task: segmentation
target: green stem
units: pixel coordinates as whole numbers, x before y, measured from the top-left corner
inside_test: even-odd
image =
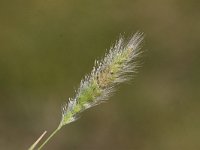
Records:
[[[45,143],[46,145],[48,141],[60,130],[62,126],[59,125],[57,129],[54,130],[51,134],[41,145],[42,146],[39,146],[38,150],[40,150],[44,147]]]

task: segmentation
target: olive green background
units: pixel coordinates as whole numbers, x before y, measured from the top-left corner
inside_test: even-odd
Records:
[[[0,150],[10,150],[27,149],[39,136],[45,129],[49,133],[58,126],[61,116],[61,106],[67,101],[68,97],[73,97],[74,92],[83,76],[91,71],[95,59],[103,57],[106,51],[122,33],[127,38],[139,30],[145,33],[145,41],[143,45],[144,52],[141,60],[141,67],[134,80],[126,84],[121,85],[118,90],[108,102],[84,112],[79,120],[63,128],[44,149],[51,150],[200,150],[200,37],[200,2],[195,0],[71,0],[0,0]]]

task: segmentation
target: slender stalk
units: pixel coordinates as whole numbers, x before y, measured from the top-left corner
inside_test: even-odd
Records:
[[[44,131],[44,132],[36,141],[28,150],[34,150],[34,149],[36,146],[44,136],[47,132],[48,131]]]
[[[62,126],[57,126],[59,127],[55,129],[50,135],[41,145],[42,146],[39,146],[38,150],[40,150],[45,146],[43,145],[47,144],[50,139],[60,130]]]

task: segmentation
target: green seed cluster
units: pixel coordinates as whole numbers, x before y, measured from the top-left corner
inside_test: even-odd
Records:
[[[140,53],[140,45],[143,39],[142,33],[137,33],[127,42],[124,41],[124,38],[120,38],[116,43],[105,56],[105,58],[100,61],[95,61],[95,65],[90,75],[88,75],[81,81],[80,86],[76,93],[75,97],[69,100],[68,104],[63,107],[62,119],[60,125],[60,127],[64,125],[74,121],[77,119],[77,115],[84,111],[84,110],[99,104],[105,100],[107,100],[110,95],[115,89],[116,85],[129,79],[130,73],[135,71],[136,67],[137,67],[136,63],[136,59]]]

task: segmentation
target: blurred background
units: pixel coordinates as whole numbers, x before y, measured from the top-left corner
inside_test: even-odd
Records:
[[[91,71],[94,60],[102,57],[107,49],[112,45],[121,33],[128,37],[139,30],[145,33],[145,39],[143,50],[145,51],[141,60],[142,66],[135,78],[130,84],[123,84],[108,102],[84,112],[79,120],[63,128],[44,149],[53,150],[190,150],[200,150],[200,144],[200,68],[200,2],[196,0],[115,0],[43,0],[15,0],[11,1],[1,0],[0,5],[0,150],[8,150],[27,149],[41,134],[45,129],[49,133],[58,126],[61,116],[61,106],[68,98],[74,96],[74,92],[83,76]]]

